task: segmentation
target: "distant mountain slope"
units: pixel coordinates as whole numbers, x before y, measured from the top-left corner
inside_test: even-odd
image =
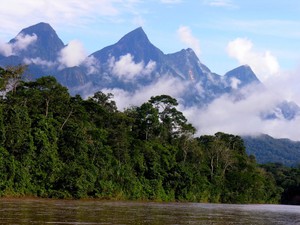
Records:
[[[29,64],[29,73],[33,79],[47,75],[54,75],[60,83],[69,88],[72,95],[79,94],[84,97],[89,96],[100,90],[116,90],[131,95],[144,90],[155,89],[159,84],[161,94],[171,95],[175,93],[180,104],[186,107],[195,107],[202,108],[206,107],[212,102],[223,95],[227,95],[236,101],[246,98],[243,89],[254,84],[261,84],[256,76],[249,66],[245,65],[234,69],[223,75],[219,75],[213,72],[201,62],[193,50],[189,48],[167,55],[151,43],[143,29],[140,27],[126,34],[116,43],[105,47],[91,54],[84,59],[74,63],[78,53],[74,52],[71,45],[65,45],[50,25],[46,23],[39,23],[20,30],[19,34],[7,43],[6,50],[0,49],[0,66],[4,67],[8,65]],[[284,101],[262,113],[262,119],[268,119],[281,118],[289,120],[300,114],[300,107],[291,102]],[[72,63],[68,63],[68,57],[72,58]],[[169,87],[165,86],[169,82]]]
[[[258,136],[244,136],[243,138],[246,148],[247,153],[255,156],[258,163],[267,163],[271,162],[275,163],[276,162],[281,163],[288,166],[295,166],[300,164],[300,142],[292,141],[288,139],[276,139],[268,135],[262,135]]]

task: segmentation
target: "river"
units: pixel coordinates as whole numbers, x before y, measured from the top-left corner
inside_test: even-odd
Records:
[[[166,225],[171,224],[184,225],[188,224],[223,225],[237,224],[246,225],[267,225],[276,224],[289,225],[300,224],[300,206],[272,205],[239,205],[217,204],[187,203],[160,203],[144,202],[110,201],[55,200],[39,199],[0,199],[0,224],[74,224],[78,225],[109,224],[141,224]]]

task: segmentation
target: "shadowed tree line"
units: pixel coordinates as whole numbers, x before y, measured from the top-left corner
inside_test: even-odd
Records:
[[[195,129],[176,107],[178,103],[175,99],[167,95],[156,96],[139,106],[129,108],[122,112],[118,111],[112,95],[98,92],[88,99],[84,100],[79,96],[70,96],[67,89],[59,84],[53,77],[43,77],[35,81],[25,82],[22,77],[25,67],[19,66],[0,70],[0,81],[2,92],[0,103],[0,196],[32,196],[54,198],[87,198],[171,201],[217,202],[228,203],[276,203],[280,201],[281,195],[285,190],[275,177],[275,172],[266,167],[259,167],[256,163],[255,158],[246,154],[243,140],[238,136],[223,133],[194,137]]]

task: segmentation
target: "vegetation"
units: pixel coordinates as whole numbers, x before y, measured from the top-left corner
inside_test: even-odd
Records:
[[[238,136],[222,133],[194,138],[195,128],[189,124],[183,114],[176,109],[177,100],[167,95],[155,96],[140,106],[130,108],[122,112],[118,111],[112,95],[99,92],[85,101],[79,96],[70,96],[67,89],[59,84],[53,77],[44,77],[32,82],[23,82],[20,75],[11,77],[7,69],[0,70],[2,90],[6,91],[0,101],[0,196],[31,196],[57,198],[137,199],[142,200],[171,201],[218,202],[227,203],[277,203],[283,190],[270,171],[258,166],[254,157],[247,155],[242,139]],[[6,86],[13,83],[13,89]],[[18,72],[16,68],[12,68],[13,72]]]
[[[291,168],[279,163],[271,163],[267,164],[261,166],[273,175],[276,181],[277,186],[281,188],[282,193],[280,202],[283,204],[295,204],[299,205],[300,203],[300,166]]]
[[[269,163],[280,163],[284,165],[293,167],[297,166],[300,162],[300,141],[292,141],[288,139],[275,139],[268,135],[260,135],[255,137],[248,136],[244,136],[243,138],[247,153],[255,155],[257,158],[257,162],[262,164]]]

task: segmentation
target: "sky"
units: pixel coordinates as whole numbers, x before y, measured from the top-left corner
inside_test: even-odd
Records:
[[[40,22],[45,22],[51,25],[65,44],[69,44],[69,50],[73,46],[84,55],[88,55],[109,45],[116,43],[122,36],[138,27],[142,27],[151,42],[165,53],[173,53],[189,47],[193,49],[202,63],[209,67],[211,71],[221,75],[241,65],[247,64],[251,67],[258,77],[269,89],[268,93],[260,93],[249,97],[247,102],[232,103],[224,96],[212,103],[205,111],[195,108],[183,109],[190,120],[194,122],[197,128],[203,132],[212,133],[221,129],[230,132],[242,133],[241,122],[250,127],[248,131],[255,130],[262,132],[268,132],[277,137],[285,137],[300,140],[300,134],[297,129],[300,125],[300,117],[291,122],[281,121],[273,121],[263,122],[256,116],[266,105],[275,104],[276,100],[282,98],[295,102],[300,105],[300,91],[298,87],[300,79],[300,0],[283,1],[265,0],[149,0],[50,0],[11,0],[1,2],[0,13],[0,44],[5,43],[16,36],[20,30]],[[217,113],[217,118],[227,118],[228,124],[221,121],[212,122],[208,117]],[[78,58],[71,61],[62,61],[62,65],[70,66],[77,62]],[[177,85],[176,81],[169,80],[164,84]],[[152,87],[148,87],[149,95],[153,93]],[[69,55],[71,51],[67,50],[61,54]],[[128,99],[141,99],[130,96]],[[167,87],[159,87],[163,90]],[[125,59],[130,60],[130,56]]]

